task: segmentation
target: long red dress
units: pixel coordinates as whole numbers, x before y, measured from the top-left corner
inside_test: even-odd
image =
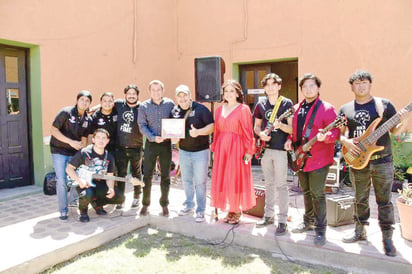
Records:
[[[211,197],[211,206],[217,208],[230,212],[244,211],[253,207],[257,204],[254,191],[253,180],[250,161],[247,166],[243,160],[244,153],[252,154],[256,151],[251,111],[248,106],[244,104],[239,104],[225,119],[222,115],[222,106],[216,109],[215,124],[214,138],[210,149],[214,152],[212,176]]]

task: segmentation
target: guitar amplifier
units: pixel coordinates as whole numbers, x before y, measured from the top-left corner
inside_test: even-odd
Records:
[[[256,199],[256,206],[248,210],[244,211],[246,214],[258,217],[262,217],[264,216],[265,198],[265,188],[262,186],[255,186],[254,188]]]
[[[329,197],[326,199],[327,219],[328,225],[336,227],[337,226],[345,225],[354,223],[353,214],[354,216],[354,207],[355,197],[348,195],[342,195],[344,196]]]

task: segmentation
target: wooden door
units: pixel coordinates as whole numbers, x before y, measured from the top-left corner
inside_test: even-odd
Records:
[[[31,170],[28,137],[29,132],[27,95],[26,66],[26,51],[23,49],[4,46],[0,46],[0,188],[10,188],[32,184],[31,175]]]

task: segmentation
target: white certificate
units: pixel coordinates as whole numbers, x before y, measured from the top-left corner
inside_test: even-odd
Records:
[[[185,119],[181,118],[182,119],[162,119],[161,136],[163,138],[177,138],[184,139],[185,137]]]

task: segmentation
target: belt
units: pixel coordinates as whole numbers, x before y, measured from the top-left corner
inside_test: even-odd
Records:
[[[372,156],[371,157],[370,159],[371,161],[376,160],[387,157],[388,156],[390,156],[390,154],[386,154],[382,155],[380,154],[376,154]]]

